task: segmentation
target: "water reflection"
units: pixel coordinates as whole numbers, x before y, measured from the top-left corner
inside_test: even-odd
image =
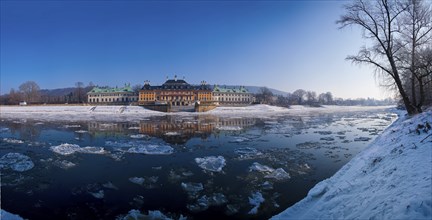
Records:
[[[92,136],[97,137],[127,136],[132,131],[137,130],[141,134],[161,139],[168,143],[172,144],[181,145],[186,143],[192,138],[197,137],[205,140],[212,135],[218,136],[221,131],[238,131],[246,129],[256,124],[257,119],[253,118],[233,118],[219,117],[212,115],[201,115],[193,117],[181,117],[168,115],[161,117],[154,117],[147,120],[143,120],[137,123],[133,122],[108,123],[104,122],[88,122],[88,131]]]

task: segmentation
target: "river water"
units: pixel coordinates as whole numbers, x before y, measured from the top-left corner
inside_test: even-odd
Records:
[[[303,198],[316,183],[331,176],[372,141],[384,129],[396,119],[397,115],[386,109],[330,113],[318,112],[312,114],[268,116],[264,117],[228,117],[211,115],[183,114],[152,117],[137,121],[114,122],[82,121],[41,121],[37,120],[1,119],[0,131],[1,208],[29,219],[118,219],[150,213],[154,216],[165,216],[175,219],[186,217],[190,219],[266,219],[282,211]]]

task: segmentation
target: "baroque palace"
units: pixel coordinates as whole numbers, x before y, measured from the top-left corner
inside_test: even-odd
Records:
[[[216,86],[211,86],[205,81],[201,81],[200,85],[192,85],[188,83],[183,79],[178,79],[175,75],[174,79],[168,79],[161,85],[150,85],[150,81],[145,81],[143,86],[139,92],[133,91],[129,83],[122,88],[94,87],[87,95],[88,103],[97,104],[137,104],[153,110],[168,112],[173,111],[207,111],[213,109],[218,106],[242,106],[251,104],[253,101],[253,96],[245,87],[231,88]]]

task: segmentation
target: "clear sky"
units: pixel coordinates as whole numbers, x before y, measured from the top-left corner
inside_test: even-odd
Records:
[[[289,92],[299,89],[312,90],[318,93],[330,91],[337,97],[348,98],[366,97],[383,98],[387,97],[375,81],[372,70],[367,67],[356,66],[345,60],[345,56],[355,54],[364,43],[359,30],[354,28],[339,30],[335,22],[343,12],[342,1],[144,1],[7,1],[1,0],[1,76],[1,94],[7,93],[29,79],[35,81],[42,87],[49,89],[74,86],[75,82],[93,83],[97,85],[120,86],[129,82],[133,85],[149,80],[154,84],[162,84],[167,76],[184,76],[189,83],[198,84],[202,79],[211,84],[227,84],[265,86]]]

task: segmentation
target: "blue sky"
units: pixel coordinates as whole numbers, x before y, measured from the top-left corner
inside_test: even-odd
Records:
[[[7,93],[29,79],[35,81],[43,88],[73,87],[78,81],[100,85],[119,86],[129,82],[133,85],[149,80],[154,84],[162,84],[167,76],[172,77],[176,74],[194,84],[204,80],[212,84],[231,84],[265,86],[290,92],[300,88],[320,93],[329,91],[338,97],[346,98],[367,97],[383,98],[387,95],[379,89],[371,69],[354,65],[344,60],[347,55],[355,54],[364,43],[360,31],[354,28],[339,30],[335,22],[343,12],[341,7],[344,2],[334,1],[149,1],[1,1],[1,40],[0,75],[1,94]]]

